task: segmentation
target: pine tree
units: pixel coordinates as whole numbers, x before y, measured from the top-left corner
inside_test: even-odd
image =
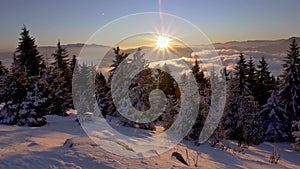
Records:
[[[178,112],[179,114],[180,104],[180,99],[176,98],[175,96],[169,95],[167,97],[167,103],[165,107],[164,113],[161,116],[162,120],[162,124],[165,129],[165,130],[169,129],[176,119]]]
[[[284,121],[285,123],[287,117],[285,117],[285,111],[283,107],[279,102],[279,101],[276,90],[274,90],[271,95],[266,104],[263,106],[261,112],[260,110],[260,115],[263,121],[263,125],[265,132],[265,140],[267,141],[274,142],[278,142],[287,141],[287,139],[288,135],[285,133],[286,129],[284,127]]]
[[[288,117],[284,123],[286,127],[284,128],[291,128],[291,122],[294,121],[299,121],[300,119],[300,109],[299,111],[300,103],[300,85],[299,87],[300,81],[300,67],[299,48],[295,40],[295,38],[292,43],[290,45],[287,56],[284,61],[283,67],[283,71],[282,80],[280,87],[279,94],[280,103],[285,106],[285,111]],[[291,139],[291,131],[286,131],[288,134]]]
[[[224,131],[223,137],[230,139],[235,139],[236,134],[235,133],[236,123],[237,125],[238,114],[236,113],[238,109],[238,105],[236,104],[238,100],[238,91],[236,87],[236,84],[232,77],[231,77],[229,81],[227,81],[227,100],[225,105],[223,119],[222,117],[221,123],[221,127]]]
[[[122,61],[128,57],[129,53],[123,54],[125,53],[120,53],[120,48],[118,47],[114,48],[113,48],[115,56],[115,60],[113,60],[113,64],[110,66],[111,68],[109,72],[110,72],[110,74],[108,79],[108,83],[111,83],[112,78],[114,73],[115,72],[119,65],[120,63],[121,65]]]
[[[254,100],[253,96],[240,96],[238,104],[238,112],[237,110],[238,116],[236,129],[237,139],[240,145],[243,142],[249,145],[255,144],[259,144],[263,142],[264,137],[262,125],[262,120],[261,120],[258,112],[257,111],[257,104]]]
[[[3,94],[4,96],[4,102],[5,104],[3,108],[0,112],[0,123],[13,125],[14,124],[25,126],[40,126],[46,124],[45,118],[42,116],[44,115],[43,108],[46,99],[43,95],[42,90],[42,84],[40,80],[40,77],[36,76],[32,76],[28,77],[26,72],[16,72],[14,71],[6,77],[5,82],[6,88]]]
[[[235,79],[233,80],[237,81],[237,86],[236,86],[240,95],[247,95],[249,94],[249,90],[246,80],[246,72],[247,66],[246,61],[244,57],[243,53],[240,53],[239,60],[237,63],[237,64],[234,69],[235,69],[234,76]]]
[[[269,71],[269,67],[267,63],[264,58],[265,57],[262,57],[257,66],[258,70],[257,71],[257,86],[255,90],[255,94],[254,95],[259,104],[260,107],[267,103],[268,98],[271,96],[271,93],[273,89],[275,89],[276,84],[272,76],[271,77],[271,72]]]
[[[72,83],[72,78],[71,73],[68,62],[68,53],[66,49],[61,47],[60,42],[58,42],[56,51],[51,55],[54,59],[54,61],[52,62],[48,72],[48,83],[47,87],[49,95],[48,104],[48,112],[49,114],[66,115],[66,111],[72,107],[72,95],[71,91]]]
[[[41,81],[42,74],[45,65],[38,51],[33,38],[29,36],[29,32],[24,25],[21,34],[21,36],[18,47],[14,55],[14,60],[11,67],[11,71],[5,80],[5,84],[6,88],[4,92],[3,91],[5,106],[1,109],[0,116],[0,123],[7,124],[14,124],[28,126],[40,126],[46,124],[45,118],[42,116],[44,115],[43,108],[43,104],[46,98],[43,98],[43,93],[41,93],[42,84]]]
[[[111,99],[108,95],[108,93],[110,89],[108,86],[105,76],[101,73],[103,72],[97,72],[95,79],[95,94],[99,109],[102,114],[102,115],[105,119],[107,115],[110,114],[111,110],[109,109],[110,107],[110,103],[113,102],[109,99]]]
[[[147,113],[143,115],[143,118],[147,118],[152,120],[152,115],[145,112],[149,106],[149,102],[146,97],[150,92],[152,88],[153,84],[151,79],[153,78],[152,73],[150,69],[148,69],[148,64],[141,58],[144,56],[139,49],[133,54],[133,59],[129,58],[124,58],[122,64],[113,64],[111,74],[110,73],[112,83],[112,77],[114,77],[114,81],[111,85],[115,90],[111,91],[111,96],[115,96],[119,98],[113,102],[118,108],[118,110],[110,113],[109,116],[117,117],[120,124],[125,126],[136,127],[144,129],[148,129],[153,130],[155,126],[150,122],[141,122],[140,114]],[[126,56],[125,54],[118,54],[120,53],[118,49],[114,49],[115,53],[116,61],[118,57],[122,58]],[[124,93],[123,89],[118,86],[121,84],[125,86],[129,86],[129,93]],[[124,97],[129,97],[131,103],[127,103],[128,100],[123,100]],[[143,70],[140,72],[136,72],[139,74],[131,74],[136,70]],[[122,70],[115,74],[116,69]],[[123,117],[122,115],[126,114],[127,118]]]
[[[79,63],[77,63],[77,59],[76,55],[73,55],[71,60],[69,62],[70,71],[72,76],[73,77],[69,80],[71,80],[71,84],[72,94],[71,106],[74,110],[75,109],[74,104],[75,101],[74,100],[79,97],[79,91],[77,87],[78,87],[78,84],[75,83],[77,83],[79,78],[80,78],[80,72]]]
[[[14,62],[18,65],[14,67],[18,70],[15,71],[24,71],[26,72],[28,76],[40,75],[40,70],[44,67],[43,63],[44,63],[42,58],[37,49],[37,47],[35,44],[35,39],[31,37],[30,38],[29,31],[25,26],[25,24],[23,28],[22,27],[22,32],[20,33],[19,44],[15,53],[14,58]]]
[[[79,68],[77,64],[76,65],[77,61],[76,55],[73,55],[71,60],[70,61],[69,66],[72,74],[73,76],[74,72],[78,72],[79,70]]]
[[[113,117],[119,117],[120,115],[116,110],[116,108],[113,102],[111,90],[111,82],[115,72],[120,64],[128,57],[129,53],[123,54],[125,53],[121,53],[121,51],[119,47],[115,47],[117,48],[113,48],[114,56],[113,64],[110,66],[111,68],[109,72],[109,74],[106,87],[101,92],[101,97],[99,92],[97,96],[96,94],[98,105],[100,106],[101,112],[104,117],[108,116]],[[107,98],[106,99],[102,99],[104,100],[102,101],[99,99],[103,97]],[[101,108],[101,104],[102,106],[104,108]]]
[[[241,53],[239,57],[240,59],[234,69],[233,75],[232,76],[228,82],[227,88],[228,92],[227,101],[225,108],[225,114],[223,120],[223,127],[225,131],[225,135],[230,139],[238,139],[240,143],[243,139],[243,127],[239,125],[242,124],[242,120],[243,120],[241,111],[242,109],[240,108],[241,104],[240,103],[244,100],[244,96],[248,95],[248,89],[246,85],[246,62],[244,58],[244,55]]]
[[[79,103],[76,103],[77,107],[76,106],[77,112],[78,113],[93,112],[95,106],[93,102],[95,96],[95,92],[94,94],[93,91],[95,88],[95,81],[93,81],[95,75],[96,69],[94,65],[88,65],[85,63],[81,63],[83,64],[79,65],[79,73],[76,82],[77,83],[73,85],[75,89],[73,89],[79,91],[72,97],[76,97],[76,101]]]
[[[68,85],[70,98],[69,102],[69,106],[71,109],[75,109],[74,105],[73,96],[73,81],[77,81],[76,80],[77,73],[74,73],[79,71],[79,69],[77,63],[76,65],[77,61],[76,55],[73,55],[71,59],[69,59],[68,64],[69,71],[68,76],[69,74]]]
[[[69,60],[68,58],[69,56],[67,51],[66,48],[61,47],[60,41],[59,40],[57,44],[57,48],[55,52],[55,53],[52,54],[53,59],[54,57],[54,62],[51,63],[52,66],[56,69],[64,70],[68,68],[68,60]],[[65,72],[67,72],[66,70]]]
[[[2,61],[0,61],[0,103],[2,103],[4,101],[3,96],[4,98],[4,93],[6,89],[5,90],[6,86],[6,79],[8,75],[8,69],[4,66],[2,65]]]
[[[205,96],[209,95],[209,82],[207,78],[206,78],[203,70],[201,69],[200,68],[199,64],[197,59],[195,59],[195,65],[191,68],[192,72],[195,77],[197,83],[198,83],[200,95]]]
[[[226,81],[229,81],[230,79],[230,72],[227,71],[227,67],[225,66],[223,70],[223,74],[224,76]]]
[[[158,83],[158,88],[162,90],[167,96],[169,95],[173,97],[178,98],[180,97],[180,92],[179,88],[174,79],[171,75],[171,74],[167,72],[168,70],[168,68],[164,67],[167,71],[164,71],[159,69],[158,71],[158,75],[157,80],[158,80],[157,85]]]
[[[225,130],[225,135],[231,139],[238,139],[239,145],[243,142],[247,144],[258,144],[262,142],[263,138],[263,130],[261,127],[262,122],[259,115],[257,111],[257,104],[253,97],[249,91],[247,80],[246,71],[246,62],[242,53],[240,55],[240,59],[237,63],[233,76],[228,83],[228,96],[225,111],[224,117],[222,121],[221,128]]]
[[[254,95],[256,90],[257,75],[256,77],[256,75],[257,71],[254,64],[253,59],[251,56],[247,64],[247,66],[245,72],[246,70],[246,80],[249,91],[251,95]]]
[[[211,88],[213,88],[215,93],[214,94],[215,96],[221,93],[215,91],[219,88],[221,83],[222,83],[224,88],[225,81],[224,83],[220,81],[221,79],[217,76],[214,67],[210,73],[209,78],[205,77],[204,71],[200,69],[199,65],[197,60],[195,60],[195,64],[192,68],[192,74],[195,76],[197,84],[199,86],[200,100],[196,103],[199,104],[199,109],[197,117],[195,123],[190,131],[187,136],[188,139],[192,139],[198,141],[199,138],[201,133],[206,133],[206,132],[202,132],[203,127],[207,119],[207,118],[209,111],[209,107],[212,106],[216,106],[214,105],[210,105],[211,101],[211,96],[212,92]],[[209,125],[204,128],[209,131],[211,127]],[[215,99],[216,102],[219,99]]]

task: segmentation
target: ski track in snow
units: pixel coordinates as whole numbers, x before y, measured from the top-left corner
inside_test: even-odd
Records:
[[[140,159],[134,159],[118,156],[106,151],[97,145],[88,137],[80,126],[76,121],[76,118],[73,114],[68,117],[50,116],[46,116],[48,123],[42,127],[25,127],[0,125],[0,169],[32,169],[49,168],[54,169],[67,168],[92,168],[108,169],[113,168],[129,169],[146,168],[193,168],[196,151],[199,151],[198,168],[290,168],[300,168],[300,153],[293,151],[290,143],[279,143],[275,145],[279,147],[281,157],[277,165],[269,163],[269,159],[270,155],[273,151],[273,144],[269,143],[264,143],[257,146],[252,146],[245,150],[245,154],[228,151],[224,151],[211,147],[206,143],[197,147],[188,142],[181,143],[167,152],[153,157]],[[186,151],[188,151],[190,167],[184,165],[171,156],[174,151],[178,151],[186,160]],[[227,141],[231,147],[236,147],[236,143],[231,141]]]

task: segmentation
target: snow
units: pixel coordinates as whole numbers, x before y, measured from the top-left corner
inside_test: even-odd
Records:
[[[128,158],[116,155],[106,151],[92,141],[85,133],[81,127],[76,121],[76,116],[72,115],[65,117],[52,115],[46,117],[48,123],[42,127],[25,127],[0,125],[0,168],[13,169],[18,168],[22,169],[47,168],[102,168],[100,169],[120,168],[189,168],[170,155],[174,152],[179,152],[186,159],[186,152],[188,152],[190,167],[194,167],[197,152],[199,153],[198,164],[198,168],[300,168],[300,152],[294,152],[290,143],[279,143],[275,144],[281,155],[278,164],[270,164],[269,159],[274,149],[274,144],[268,143],[264,143],[257,146],[246,147],[243,154],[236,151],[237,147],[236,142],[230,141],[223,141],[232,148],[225,150],[221,150],[215,147],[211,147],[208,143],[202,144],[198,147],[189,142],[180,143],[170,150],[162,154],[147,158]],[[121,127],[121,130],[126,130],[126,127]],[[116,145],[113,141],[111,145]],[[140,131],[142,134],[146,131]],[[153,133],[147,133],[150,135]]]

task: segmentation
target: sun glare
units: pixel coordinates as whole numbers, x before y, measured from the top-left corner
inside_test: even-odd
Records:
[[[169,45],[169,41],[170,41],[168,37],[164,36],[159,36],[157,39],[157,46],[162,49],[167,48]]]

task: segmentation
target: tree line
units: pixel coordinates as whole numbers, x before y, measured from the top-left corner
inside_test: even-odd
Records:
[[[24,26],[21,31],[18,46],[13,56],[13,61],[9,69],[3,66],[0,61],[0,85],[1,89],[0,98],[0,102],[4,103],[0,111],[0,123],[3,124],[27,126],[41,126],[47,123],[44,116],[50,114],[54,114],[63,116],[66,115],[66,111],[73,108],[72,95],[72,76],[76,61],[76,56],[70,57],[66,49],[61,46],[58,41],[56,51],[52,54],[53,62],[47,67],[45,63],[45,59],[40,55],[36,45],[35,44],[35,39],[30,36],[28,29]]]
[[[239,144],[259,144],[264,141],[277,142],[282,142],[287,141],[291,142],[295,141],[295,134],[299,130],[295,124],[300,118],[300,85],[299,81],[300,75],[300,68],[299,47],[294,39],[290,46],[286,56],[283,60],[283,73],[276,78],[270,70],[267,62],[263,56],[255,66],[252,56],[247,60],[242,52],[240,53],[238,61],[233,70],[229,71],[225,67],[223,71],[224,78],[216,78],[216,73],[211,72],[210,77],[205,75],[205,71],[196,59],[191,71],[196,80],[201,98],[199,102],[199,112],[196,121],[191,130],[186,137],[186,139],[197,140],[200,134],[208,114],[211,98],[211,89],[210,78],[214,78],[219,84],[220,80],[225,80],[227,87],[227,94],[226,103],[222,119],[218,127],[213,136],[220,138],[238,140]],[[180,94],[178,86],[170,75],[170,70],[166,64],[163,69],[154,70],[148,69],[144,62],[145,70],[135,77],[130,88],[133,104],[141,103],[143,108],[139,108],[142,110],[149,108],[149,100],[145,99],[149,96],[150,91],[157,88],[162,90],[165,94],[168,101],[163,114],[151,124],[139,124],[139,127],[144,126],[143,128],[152,129],[157,123],[162,124],[167,129],[170,127],[179,111],[180,107]],[[115,56],[107,81],[102,74],[95,79],[101,81],[100,85],[95,88],[99,89],[98,94],[98,103],[103,114],[106,116],[120,117],[121,116],[116,109],[112,100],[110,87],[112,77],[121,62],[125,60],[129,55],[120,52],[119,48],[114,49]],[[124,119],[121,123],[124,125],[136,126],[135,122]],[[184,73],[181,78],[183,81],[188,77]],[[129,59],[127,65],[129,70],[131,60]],[[139,91],[134,89],[138,87]]]
[[[287,52],[287,56],[283,60],[283,73],[277,77],[273,76],[265,59],[263,56],[256,67],[251,56],[247,61],[242,53],[241,53],[234,69],[230,74],[226,73],[227,85],[227,100],[224,115],[217,131],[216,132],[223,137],[231,139],[236,139],[240,144],[243,142],[247,144],[258,144],[264,141],[275,142],[283,142],[287,141],[291,142],[295,141],[295,133],[299,130],[297,126],[293,125],[296,122],[300,120],[300,65],[299,48],[294,38]]]
[[[58,42],[56,51],[52,54],[53,62],[47,67],[44,59],[39,53],[35,41],[29,34],[29,30],[24,26],[20,34],[19,43],[13,58],[13,62],[9,70],[0,63],[0,102],[4,103],[0,111],[0,124],[39,126],[46,124],[45,115],[49,114],[66,115],[67,109],[74,109],[72,94],[72,88],[81,87],[72,85],[72,77],[83,82],[95,79],[95,93],[73,93],[73,97],[81,97],[85,95],[82,100],[84,106],[90,106],[86,110],[94,110],[94,105],[85,104],[90,97],[95,97],[102,116],[108,119],[115,118],[123,125],[153,130],[157,124],[161,124],[167,129],[172,125],[180,109],[180,91],[178,85],[171,75],[167,65],[162,69],[150,69],[147,61],[142,59],[143,54],[139,48],[134,54],[134,58],[128,59],[129,53],[122,53],[119,47],[114,48],[114,59],[107,78],[93,66],[83,64],[76,66],[76,56],[70,57],[66,49]],[[246,59],[243,53],[239,54],[239,59],[233,70],[229,71],[225,67],[223,73],[224,79],[227,86],[227,97],[223,117],[213,137],[238,140],[239,144],[258,144],[264,141],[276,142],[291,141],[299,141],[298,134],[299,130],[296,124],[300,121],[300,63],[299,48],[297,43],[294,39],[287,52],[287,56],[283,60],[283,73],[277,77],[273,76],[264,57],[262,57],[256,66],[252,57]],[[134,107],[140,111],[144,111],[150,109],[149,94],[154,89],[161,89],[167,97],[167,103],[163,114],[150,123],[141,123],[137,121],[131,121],[123,117],[117,110],[112,99],[112,93],[111,88],[112,78],[116,70],[125,59],[127,59],[123,66],[128,70],[134,69],[133,63],[141,66],[145,69],[133,78],[129,87],[129,96]],[[199,136],[207,116],[211,100],[211,89],[210,78],[214,78],[213,71],[209,77],[205,75],[205,71],[196,59],[191,71],[196,80],[201,98],[199,102],[199,112],[195,123],[186,138],[196,140]],[[184,82],[187,77],[184,73],[181,78]],[[78,76],[73,76],[73,72],[79,72]]]

